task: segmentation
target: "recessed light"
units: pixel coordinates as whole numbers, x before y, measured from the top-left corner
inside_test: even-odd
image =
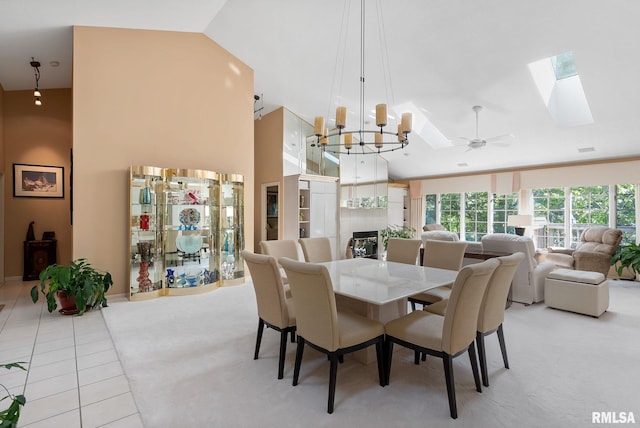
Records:
[[[581,148],[578,148],[578,152],[581,153],[591,152],[595,151],[595,148],[593,147],[585,147]]]
[[[57,67],[61,64],[60,63],[59,61],[50,61],[49,65],[50,64],[53,67]]]
[[[457,166],[462,167],[466,167],[469,165],[466,163],[458,163]]]

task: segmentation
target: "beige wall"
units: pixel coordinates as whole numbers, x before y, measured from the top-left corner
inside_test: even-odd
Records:
[[[259,252],[259,240],[261,239],[262,225],[262,216],[265,212],[266,208],[262,206],[261,191],[262,184],[280,182],[279,203],[279,211],[282,212],[283,200],[283,148],[284,126],[284,109],[282,107],[270,113],[255,121],[254,139],[255,143],[255,200],[256,214],[254,218],[255,241],[254,252]],[[282,231],[282,224],[279,224],[279,230]],[[281,215],[278,222],[282,221]]]
[[[41,239],[43,231],[55,231],[58,248],[57,256],[59,262],[66,263],[71,259],[72,237],[72,228],[70,224],[69,205],[70,150],[72,145],[72,97],[70,89],[43,89],[43,106],[35,106],[32,91],[5,91],[3,96],[4,130],[4,232],[4,265],[6,277],[23,276],[23,244],[30,221],[35,221],[34,227],[37,239]],[[64,167],[64,199],[13,197],[13,163],[18,163]]]
[[[74,216],[73,257],[88,257],[98,267],[110,271],[114,276],[113,294],[128,292],[127,272],[128,264],[128,169],[130,165],[145,165],[213,170],[217,172],[243,174],[245,179],[245,236],[247,248],[253,248],[254,186],[253,71],[228,52],[202,34],[85,27],[74,27],[73,103],[74,169]]]

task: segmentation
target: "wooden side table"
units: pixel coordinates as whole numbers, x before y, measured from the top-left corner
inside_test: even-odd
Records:
[[[48,265],[56,263],[57,245],[57,240],[35,240],[31,241],[24,241],[24,267],[23,280],[26,281],[39,279],[40,272],[45,269]]]

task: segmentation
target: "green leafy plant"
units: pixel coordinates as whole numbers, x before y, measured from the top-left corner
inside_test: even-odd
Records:
[[[625,245],[619,246],[611,260],[611,265],[618,263],[617,270],[618,275],[621,276],[624,268],[631,268],[636,274],[640,274],[640,245],[634,243],[630,243]]]
[[[105,294],[113,283],[111,273],[97,271],[86,259],[82,258],[71,262],[68,266],[56,264],[50,265],[40,273],[40,284],[34,286],[31,290],[31,297],[34,303],[38,300],[39,295],[38,288],[45,295],[49,312],[53,312],[57,308],[56,295],[59,291],[63,291],[69,296],[74,296],[79,315],[83,314],[87,307],[93,307],[99,305],[106,308],[107,302]]]
[[[409,239],[414,238],[416,234],[416,230],[414,228],[407,226],[391,225],[381,231],[380,234],[382,241],[384,249],[387,250],[388,242],[389,238],[404,238]]]
[[[16,427],[19,419],[21,406],[24,406],[26,399],[23,395],[12,395],[4,385],[0,384],[0,387],[5,390],[6,395],[0,399],[1,402],[7,399],[11,400],[11,403],[7,409],[0,411],[0,428]],[[26,364],[23,362],[13,362],[15,363],[0,364],[0,367],[3,367],[7,369],[15,368],[19,368],[23,370],[27,370],[20,364]]]

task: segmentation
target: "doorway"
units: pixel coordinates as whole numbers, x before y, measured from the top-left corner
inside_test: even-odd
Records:
[[[261,240],[279,240],[279,215],[280,211],[279,204],[279,195],[280,183],[274,183],[262,184],[262,231]]]

